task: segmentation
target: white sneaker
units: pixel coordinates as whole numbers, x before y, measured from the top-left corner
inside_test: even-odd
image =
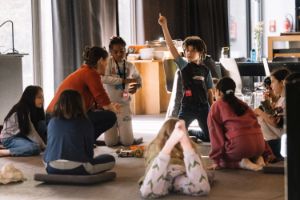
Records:
[[[262,170],[262,166],[256,164],[252,162],[247,158],[243,158],[239,163],[239,166],[243,169],[251,170],[253,171],[257,171]]]

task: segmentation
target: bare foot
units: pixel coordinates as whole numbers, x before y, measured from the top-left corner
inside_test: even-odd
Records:
[[[1,149],[0,152],[0,157],[10,156],[11,154],[10,155],[10,150],[6,149]]]
[[[257,160],[255,161],[255,165],[256,164],[263,167],[266,166],[266,165],[262,156],[259,156]]]
[[[262,170],[262,166],[256,164],[252,162],[247,158],[244,158],[240,161],[239,166],[243,169],[251,170],[253,171],[257,171]]]

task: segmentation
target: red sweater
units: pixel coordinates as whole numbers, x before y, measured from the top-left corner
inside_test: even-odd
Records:
[[[208,124],[210,136],[211,143],[211,147],[210,158],[214,160],[215,163],[219,163],[220,159],[227,158],[235,157],[236,159],[240,156],[255,154],[258,148],[263,148],[264,142],[261,130],[255,114],[250,107],[243,116],[237,116],[226,102],[222,100],[217,100],[212,106],[209,113],[208,118]]]
[[[100,75],[98,74],[96,70],[84,64],[78,69],[63,80],[55,94],[47,109],[47,113],[52,113],[54,109],[54,106],[58,100],[59,97],[62,92],[67,89],[72,89],[78,91],[82,96],[85,102],[86,110],[91,109],[94,105],[96,108],[100,108],[106,105],[110,105],[110,100],[102,84]]]

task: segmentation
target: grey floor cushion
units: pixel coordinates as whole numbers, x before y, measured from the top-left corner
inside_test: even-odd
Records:
[[[34,180],[43,182],[47,183],[56,184],[81,184],[83,185],[92,184],[109,181],[115,179],[116,175],[116,173],[114,172],[105,172],[101,173],[93,175],[68,175],[48,174],[34,174]]]
[[[284,174],[284,161],[280,161],[280,162],[269,164],[267,166],[263,167],[263,172],[266,173],[280,174]]]

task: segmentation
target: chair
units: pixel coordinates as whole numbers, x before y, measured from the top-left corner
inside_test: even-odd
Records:
[[[238,67],[238,66],[234,58],[222,58],[221,57],[220,62],[229,73],[229,77],[230,77],[235,81],[236,85],[236,93],[242,94],[242,81]]]
[[[264,58],[262,59],[265,73],[265,76],[270,76],[270,71],[268,63],[267,58]]]
[[[168,92],[172,92],[172,90],[174,82],[174,78],[177,68],[177,66],[174,60],[172,59],[165,59],[163,62],[164,69],[166,81],[166,88]]]

